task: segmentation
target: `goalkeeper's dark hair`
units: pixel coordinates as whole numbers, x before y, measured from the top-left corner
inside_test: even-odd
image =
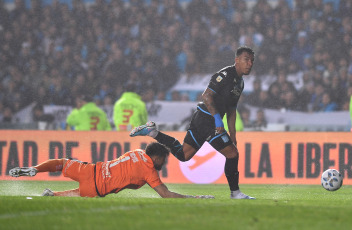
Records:
[[[145,150],[147,155],[151,157],[154,156],[163,157],[167,157],[169,154],[170,150],[164,145],[160,143],[156,142],[151,142],[153,143],[148,144]]]
[[[236,57],[240,56],[242,53],[247,52],[247,53],[252,55],[255,56],[255,52],[249,47],[245,46],[242,46],[238,48],[236,52]]]

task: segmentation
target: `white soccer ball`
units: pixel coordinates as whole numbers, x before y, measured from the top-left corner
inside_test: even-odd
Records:
[[[329,191],[335,191],[339,189],[341,187],[343,182],[343,178],[341,174],[338,170],[334,169],[328,169],[322,173],[321,178],[321,183],[324,188]]]

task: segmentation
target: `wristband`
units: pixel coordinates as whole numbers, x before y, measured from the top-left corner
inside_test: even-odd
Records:
[[[216,129],[218,127],[224,127],[224,125],[219,113],[218,113],[213,116],[215,120],[215,125]]]

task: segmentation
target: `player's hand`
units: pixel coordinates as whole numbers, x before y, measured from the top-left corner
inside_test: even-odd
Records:
[[[215,199],[215,197],[211,195],[197,195],[196,198],[199,199]]]
[[[215,134],[220,134],[224,132],[225,132],[225,131],[224,127],[216,127],[215,132]]]

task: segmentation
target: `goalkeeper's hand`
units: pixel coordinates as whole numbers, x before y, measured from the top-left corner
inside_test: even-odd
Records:
[[[215,199],[215,197],[211,195],[199,195],[195,196],[191,195],[185,195],[185,198],[189,198],[204,199]]]
[[[196,198],[201,199],[215,199],[215,197],[211,195],[197,195]]]
[[[195,198],[200,199],[215,199],[215,197],[211,195],[197,195],[199,196],[195,196]]]

